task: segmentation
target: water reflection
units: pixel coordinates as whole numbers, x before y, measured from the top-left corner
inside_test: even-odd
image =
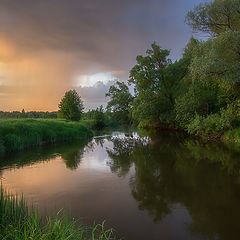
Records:
[[[203,142],[174,133],[164,132],[159,135],[147,134],[128,133],[117,133],[96,137],[90,142],[83,142],[40,149],[8,156],[0,160],[0,176],[5,177],[9,186],[16,186],[16,189],[21,189],[25,196],[29,196],[37,198],[36,202],[46,207],[46,202],[57,202],[57,208],[70,205],[76,217],[87,217],[92,220],[99,219],[105,219],[118,229],[128,239],[217,239],[221,240],[238,239],[240,224],[238,220],[240,213],[240,152],[218,143]],[[16,181],[23,178],[27,174],[37,175],[30,183],[28,180]],[[8,173],[8,168],[20,170],[16,173]],[[33,169],[27,166],[39,166]]]
[[[93,148],[92,143],[87,141],[81,141],[69,144],[61,144],[50,146],[39,147],[38,149],[31,151],[31,150],[23,152],[17,153],[9,154],[1,158],[0,165],[0,169],[19,168],[26,166],[32,165],[38,163],[49,161],[58,156],[60,156],[66,165],[67,169],[76,170],[80,164],[83,153],[89,149]]]
[[[114,145],[113,149],[107,151],[111,159],[110,165],[111,170],[121,176],[126,175],[133,164],[135,168],[135,175],[131,178],[130,183],[133,198],[138,202],[138,209],[147,211],[152,217],[154,222],[159,222],[174,210],[174,206],[179,203],[186,207],[193,220],[187,227],[190,232],[194,235],[202,236],[205,239],[237,239],[240,225],[238,219],[240,212],[240,196],[239,173],[240,154],[229,150],[221,144],[211,143],[204,143],[191,139],[186,139],[176,135],[167,134],[160,137],[153,136],[152,140],[147,145],[145,139],[136,141],[132,138],[118,139],[112,139]]]

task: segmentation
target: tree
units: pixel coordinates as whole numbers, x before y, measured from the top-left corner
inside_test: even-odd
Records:
[[[133,102],[133,108],[132,115],[134,119],[141,123],[140,125],[149,127],[150,126],[154,127],[155,126],[159,127],[161,124],[174,121],[174,106],[180,80],[187,74],[187,64],[181,60],[173,63],[168,58],[170,51],[162,48],[155,43],[153,43],[150,50],[149,48],[146,52],[147,56],[136,56],[137,64],[131,69],[129,83],[134,85],[136,97]]]
[[[186,19],[187,24],[191,26],[194,31],[209,33],[212,37],[205,41],[197,41],[192,38],[187,46],[182,58],[190,57],[188,80],[190,80],[185,88],[186,90],[177,98],[175,108],[177,121],[181,126],[185,126],[188,130],[193,129],[204,130],[204,124],[207,133],[213,130],[226,129],[235,124],[239,110],[238,103],[240,100],[240,67],[239,63],[240,59],[240,0],[212,0],[214,1],[199,4],[191,11],[187,14]]]
[[[108,111],[113,113],[113,116],[114,120],[119,122],[120,123],[129,123],[130,119],[129,120],[130,105],[133,100],[133,96],[130,94],[128,86],[123,82],[121,82],[117,81],[114,85],[110,86],[109,90],[106,96],[110,98],[110,100],[107,105],[107,109]]]
[[[201,3],[194,8],[194,10],[188,12],[186,19],[186,23],[192,27],[194,31],[206,32],[214,36],[218,35],[226,31],[240,31],[240,0],[214,0],[213,2],[207,3]]]
[[[216,97],[215,103],[211,103],[220,108],[228,108],[228,104],[236,103],[240,98],[240,75],[239,77],[240,67],[239,63],[240,59],[240,0],[215,0],[210,3],[200,4],[194,8],[194,10],[189,12],[186,18],[187,23],[195,30],[210,33],[213,37],[204,42],[199,42],[198,45],[192,53],[192,58],[189,70],[191,79],[194,84],[197,82],[202,82],[201,85],[209,85],[212,90],[209,94]],[[203,91],[200,95],[207,95]],[[187,111],[186,117],[191,111]],[[188,101],[188,105],[191,106],[190,101]],[[209,106],[206,101],[206,106]],[[197,110],[196,113],[200,114]],[[183,101],[179,101],[180,104]],[[196,94],[195,99],[197,100]],[[209,112],[211,115],[212,111]]]
[[[99,130],[105,127],[106,123],[105,125],[105,118],[103,110],[103,106],[101,105],[100,107],[95,110],[94,109],[93,116],[94,124],[94,128]]]
[[[68,120],[75,121],[79,121],[81,118],[82,113],[84,108],[83,105],[81,98],[76,91],[77,90],[70,90],[68,91],[67,91],[59,104],[59,115],[64,118]]]

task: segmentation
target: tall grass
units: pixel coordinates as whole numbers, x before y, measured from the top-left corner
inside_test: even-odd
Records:
[[[84,139],[92,137],[92,132],[87,128],[83,126],[77,122],[70,122],[58,120],[42,119],[8,119],[6,120],[0,120],[0,153],[16,151],[37,146],[44,144],[52,144],[56,142],[70,141],[78,139]]]
[[[23,198],[23,197],[17,198],[19,197],[8,193],[1,186],[0,195],[0,239],[5,240],[75,240],[107,240],[116,239],[113,229],[105,229],[104,222],[101,224],[96,224],[92,227],[88,227],[79,224],[76,220],[70,219],[64,215],[59,214],[54,218],[45,217],[47,219],[41,219],[36,209],[32,208],[34,207],[29,208]]]

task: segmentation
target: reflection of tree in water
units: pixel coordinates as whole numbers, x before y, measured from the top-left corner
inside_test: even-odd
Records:
[[[103,149],[103,146],[105,142],[105,138],[103,137],[95,137],[94,139],[97,146],[101,146]]]
[[[84,146],[79,147],[81,148],[73,149],[69,149],[69,151],[63,152],[61,155],[61,156],[65,163],[67,168],[72,170],[76,170],[78,167],[81,161],[84,151]]]
[[[130,137],[126,137],[123,139],[112,137],[111,140],[113,143],[113,149],[107,149],[108,156],[112,159],[108,163],[112,172],[114,172],[118,174],[118,176],[125,176],[129,171],[132,165],[130,158],[134,148],[135,147],[142,144],[146,145],[148,141],[148,138],[141,138],[137,137],[135,138],[131,135]]]
[[[76,170],[81,162],[82,157],[85,152],[93,151],[94,147],[94,145],[92,141],[90,142],[83,141],[76,144],[77,145],[72,145],[71,149],[70,147],[69,147],[65,149],[66,150],[61,152],[61,156],[65,163],[67,168],[71,169],[72,170]]]
[[[110,164],[112,171],[127,174],[131,166],[135,165],[135,175],[130,181],[133,197],[138,203],[139,209],[148,211],[153,218],[155,222],[159,221],[168,214],[170,213],[174,205],[178,203],[185,206],[192,218],[192,223],[186,227],[193,233],[207,239],[238,239],[240,224],[238,220],[240,213],[240,183],[239,166],[240,154],[229,150],[224,146],[217,144],[205,144],[189,139],[174,136],[164,136],[156,139],[146,146],[140,142],[135,142],[135,144],[128,138],[113,140],[114,145],[113,150],[107,150],[112,162]]]
[[[11,168],[18,168],[26,166],[35,164],[36,163],[48,161],[53,159],[57,156],[61,156],[65,163],[67,168],[72,170],[76,169],[79,165],[81,161],[82,156],[85,151],[92,148],[91,142],[83,141],[79,141],[81,142],[59,144],[55,146],[45,147],[36,149],[7,155],[2,158],[0,162],[0,169]]]

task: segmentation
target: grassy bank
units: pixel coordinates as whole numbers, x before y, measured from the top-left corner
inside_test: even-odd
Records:
[[[33,207],[29,208],[26,203],[22,197],[20,199],[16,196],[9,194],[1,188],[0,191],[0,239],[5,240],[26,240],[30,239],[35,240],[93,240],[106,240],[115,239],[114,234],[112,229],[105,230],[104,224],[96,224],[91,227],[89,227],[82,225],[75,220],[74,219],[70,219],[65,216],[60,217],[58,213],[58,217],[52,218],[46,217],[46,219],[40,218],[38,212]]]
[[[8,119],[6,120],[0,120],[0,153],[2,154],[6,152],[18,151],[24,149],[33,147],[45,144],[52,144],[57,142],[70,141],[78,139],[86,139],[92,137],[92,131],[77,122],[70,122],[58,120],[32,119]]]

